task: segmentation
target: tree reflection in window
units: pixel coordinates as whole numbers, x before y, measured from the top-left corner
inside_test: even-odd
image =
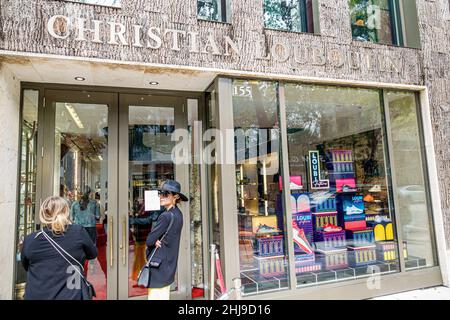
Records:
[[[313,32],[312,19],[312,0],[264,0],[264,12],[265,28],[297,32]]]
[[[354,39],[362,41],[368,41],[377,43],[401,45],[400,30],[399,5],[397,0],[349,0],[351,20],[352,34]]]
[[[197,0],[197,17],[200,19],[212,21],[226,22],[226,11],[227,5],[228,0]]]

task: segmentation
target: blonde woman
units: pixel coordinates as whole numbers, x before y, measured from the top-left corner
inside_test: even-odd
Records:
[[[69,207],[67,201],[60,197],[49,197],[41,205],[39,216],[41,224],[41,231],[30,234],[25,238],[21,256],[23,265],[27,273],[27,280],[24,299],[29,300],[82,300],[80,278],[72,265],[83,265],[86,259],[95,259],[97,255],[97,250],[85,228],[81,226],[71,224]],[[77,261],[70,261],[72,258],[64,258],[56,248],[61,248]],[[43,232],[51,238],[46,237]]]

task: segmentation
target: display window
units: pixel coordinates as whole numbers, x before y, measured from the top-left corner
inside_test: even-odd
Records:
[[[435,265],[431,212],[429,204],[419,122],[415,93],[299,84],[283,84],[283,90],[277,91],[278,83],[235,80],[233,97],[235,140],[240,268],[244,294],[256,294],[289,288],[289,274],[296,274],[296,287],[301,287],[369,277],[374,274],[384,275]],[[280,114],[285,114],[286,131],[280,131]],[[288,167],[282,168],[282,155],[287,153]],[[286,151],[281,142],[283,133],[287,139]],[[289,181],[289,188],[284,188],[283,181]],[[295,272],[289,272],[289,266],[295,268]],[[283,180],[283,173],[290,176]]]

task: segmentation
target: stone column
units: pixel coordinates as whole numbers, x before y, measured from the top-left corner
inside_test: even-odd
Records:
[[[16,195],[17,185],[17,178],[19,147],[19,125],[20,93],[20,82],[10,70],[0,63],[0,182],[0,262],[0,299],[13,299],[13,292],[15,253],[15,240],[17,199]]]

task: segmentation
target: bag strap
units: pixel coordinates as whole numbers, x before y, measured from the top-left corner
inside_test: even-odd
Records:
[[[42,230],[36,235],[42,234],[46,239],[61,256],[75,269],[85,282],[87,282],[85,276],[81,273],[79,269],[72,264],[62,252],[63,252],[80,266],[84,273],[84,268],[81,263],[72,256],[66,251],[48,235]]]
[[[160,241],[162,241],[168,233],[172,226],[174,221],[174,217],[173,212],[170,212],[171,216],[171,219],[168,227],[166,231],[162,237],[161,237]],[[152,259],[158,248],[155,248],[149,258],[146,264],[146,266],[150,266],[149,265]]]

